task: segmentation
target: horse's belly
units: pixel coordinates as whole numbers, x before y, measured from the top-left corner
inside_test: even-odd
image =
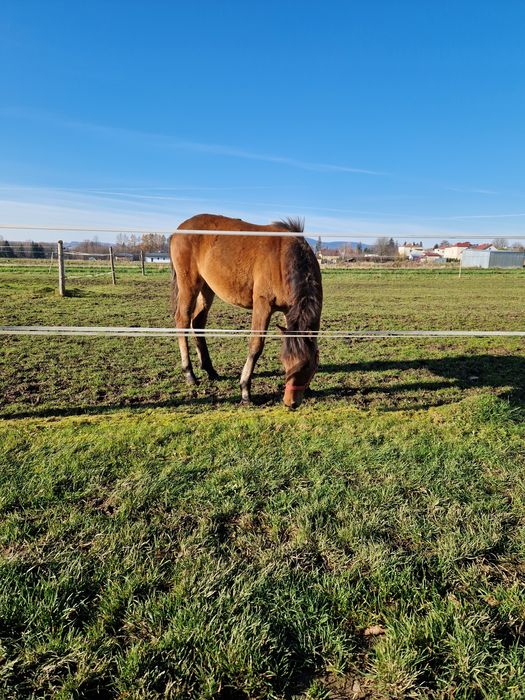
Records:
[[[226,288],[219,285],[216,286],[209,283],[208,284],[218,297],[227,303],[247,309],[253,309],[253,293],[251,289],[247,294],[245,290],[232,290],[230,287]]]
[[[223,270],[222,272],[216,273],[210,270],[201,270],[201,274],[208,285],[218,297],[227,303],[249,309],[253,308],[253,280],[241,271],[237,271]]]

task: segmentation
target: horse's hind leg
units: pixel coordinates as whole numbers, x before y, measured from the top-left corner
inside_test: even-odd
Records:
[[[182,288],[180,284],[175,315],[176,328],[187,329],[190,327],[190,322],[200,289],[198,285],[191,284]],[[189,352],[188,339],[187,335],[179,335],[178,339],[181,357],[182,369],[189,384],[194,385],[198,383],[193,370]]]
[[[204,284],[197,301],[191,324],[193,329],[204,329],[206,325],[208,314],[215,295],[208,285]],[[220,378],[212,364],[205,337],[199,335],[195,335],[195,341],[200,362],[200,368],[207,372],[209,379],[214,380]]]

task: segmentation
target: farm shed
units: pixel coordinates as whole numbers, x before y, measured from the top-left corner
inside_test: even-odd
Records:
[[[170,263],[170,257],[168,253],[158,252],[154,252],[150,253],[147,253],[145,260],[148,263]]]
[[[473,249],[468,249],[463,252],[461,261],[462,267],[493,268],[519,268],[523,267],[525,259],[525,253],[512,251],[497,251]]]

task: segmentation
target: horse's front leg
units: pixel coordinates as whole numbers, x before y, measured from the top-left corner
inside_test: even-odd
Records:
[[[241,390],[241,402],[248,405],[251,401],[251,396],[250,394],[252,378],[255,366],[264,348],[265,340],[265,336],[255,335],[250,338],[248,356],[243,369],[240,382]],[[259,331],[267,331],[271,315],[271,309],[269,305],[261,300],[261,301],[254,303],[252,318],[252,332]]]

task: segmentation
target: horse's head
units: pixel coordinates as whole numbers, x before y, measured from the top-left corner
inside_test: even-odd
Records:
[[[286,329],[279,327],[284,337],[283,350],[281,354],[281,358],[286,374],[286,381],[283,401],[288,408],[295,409],[302,403],[305,392],[318,369],[319,355],[316,338],[302,338],[289,333]]]

